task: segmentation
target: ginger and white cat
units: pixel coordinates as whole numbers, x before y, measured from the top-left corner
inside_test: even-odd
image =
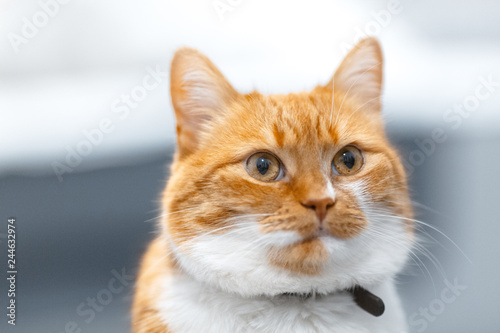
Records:
[[[372,37],[359,42],[345,58],[328,84],[307,92],[265,96],[257,92],[242,95],[233,88],[209,59],[194,49],[182,48],[175,53],[171,70],[171,95],[177,121],[177,150],[163,201],[159,235],[152,243],[142,261],[133,308],[133,331],[137,333],[166,332],[172,333],[229,332],[406,332],[407,325],[393,282],[394,275],[402,269],[413,243],[412,213],[403,166],[386,137],[381,115],[382,57],[379,43]],[[377,317],[369,313],[352,292],[355,287],[385,302],[385,313]],[[368,296],[368,308],[374,304]]]

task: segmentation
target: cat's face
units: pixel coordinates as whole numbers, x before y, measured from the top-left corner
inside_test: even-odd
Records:
[[[381,58],[378,43],[371,38],[361,42],[346,58],[334,76],[335,96],[332,100],[332,82],[307,93],[265,96],[258,93],[243,95],[236,92],[207,58],[192,49],[181,49],[173,59],[171,84],[172,98],[177,117],[178,150],[164,199],[166,216],[163,221],[163,235],[180,267],[199,280],[226,290],[246,295],[266,294],[271,295],[287,292],[330,292],[359,284],[367,286],[393,275],[401,269],[412,243],[411,211],[406,186],[405,174],[397,155],[386,140],[380,114]]]

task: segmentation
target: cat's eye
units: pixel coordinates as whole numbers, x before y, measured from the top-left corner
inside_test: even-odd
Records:
[[[359,171],[364,164],[364,160],[363,155],[359,149],[353,146],[346,146],[337,152],[332,162],[332,168],[334,172],[340,175],[348,175],[353,174]]]
[[[277,158],[271,154],[266,152],[259,152],[252,155],[247,159],[246,166],[247,171],[249,175],[258,180],[268,182],[276,180],[281,176],[282,172],[282,168],[281,164]]]

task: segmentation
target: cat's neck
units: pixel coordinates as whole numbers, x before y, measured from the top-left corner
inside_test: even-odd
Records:
[[[292,293],[273,296],[266,296],[262,295],[250,297],[224,291],[195,280],[190,276],[180,271],[166,278],[164,291],[161,297],[160,306],[163,313],[168,314],[169,325],[176,328],[174,332],[200,332],[210,326],[217,325],[212,330],[219,332],[292,332],[296,331],[335,332],[357,332],[361,331],[380,332],[405,332],[406,326],[401,309],[392,281],[387,281],[375,287],[372,291],[382,297],[387,305],[386,312],[380,317],[372,316],[358,306],[350,292],[344,291],[323,295],[316,294],[302,295]]]
[[[382,315],[385,310],[385,305],[382,299],[361,286],[357,285],[352,288],[346,289],[345,291],[351,294],[355,302],[359,307],[367,312],[372,315],[377,317]],[[328,294],[324,295],[319,293],[319,296],[316,292],[306,293],[287,293],[289,292],[278,295],[280,297],[284,297],[297,298],[303,300],[311,298],[322,297],[330,295]]]

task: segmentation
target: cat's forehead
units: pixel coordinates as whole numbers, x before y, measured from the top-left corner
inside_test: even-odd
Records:
[[[283,95],[271,95],[267,96],[257,95],[249,96],[238,117],[242,122],[236,125],[246,138],[252,138],[280,148],[297,146],[308,147],[312,149],[322,148],[324,146],[341,145],[361,140],[369,141],[373,139],[374,130],[362,113],[356,111],[357,106],[351,101],[345,100],[341,108],[334,108],[332,93],[312,91],[314,92]]]
[[[273,113],[273,117],[268,117],[271,123],[268,128],[272,130],[272,133],[277,145],[281,147],[293,144],[303,143],[318,144],[325,142],[336,143],[339,139],[332,120],[327,113],[331,113],[324,100],[305,94],[300,95],[272,96],[268,97],[273,103],[274,107],[268,108],[267,112]]]

